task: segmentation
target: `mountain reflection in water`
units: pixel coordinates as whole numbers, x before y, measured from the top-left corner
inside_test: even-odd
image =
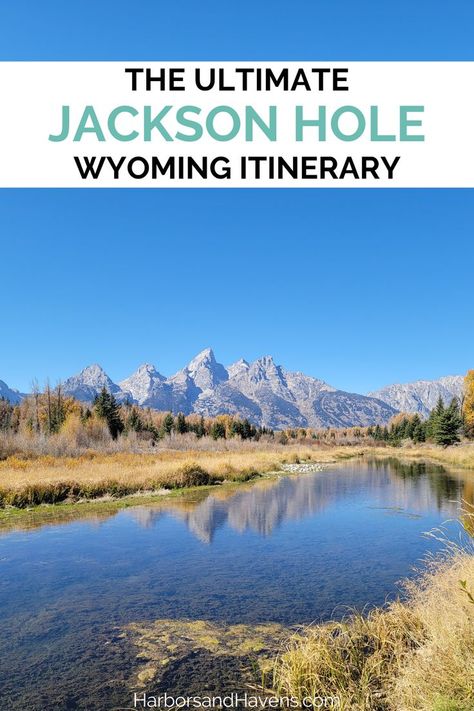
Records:
[[[212,543],[216,531],[226,525],[238,532],[252,531],[263,536],[270,536],[284,521],[297,521],[321,512],[333,504],[351,497],[354,487],[354,477],[357,477],[357,497],[370,493],[372,509],[378,505],[389,513],[412,515],[435,510],[450,518],[458,516],[461,501],[474,505],[474,485],[460,476],[448,475],[443,468],[422,463],[404,464],[394,459],[386,462],[369,461],[363,470],[359,463],[352,465],[345,462],[343,467],[321,472],[265,480],[254,484],[248,489],[229,492],[218,489],[200,502],[169,501],[161,503],[159,507],[138,507],[128,510],[127,514],[144,527],[153,528],[164,515],[169,514],[185,522],[189,530],[203,543]],[[385,506],[388,487],[390,491],[390,508]]]

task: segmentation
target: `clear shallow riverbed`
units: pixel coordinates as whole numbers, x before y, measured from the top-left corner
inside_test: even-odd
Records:
[[[437,466],[395,463],[349,462],[321,472],[265,480],[236,489],[216,488],[209,495],[164,499],[157,506],[127,508],[113,515],[0,534],[0,708],[35,711],[81,709],[104,711],[131,706],[130,682],[139,667],[136,649],[121,634],[126,624],[164,619],[208,620],[222,624],[277,622],[288,626],[342,615],[346,606],[379,605],[396,593],[398,580],[410,574],[426,553],[436,550],[438,543],[422,534],[460,515],[461,500],[473,501],[473,475],[446,474]],[[171,693],[178,674],[170,674],[149,691],[167,690]],[[198,665],[195,658],[186,660],[205,679],[208,660],[205,654]],[[221,658],[219,675],[227,662],[230,670],[235,660]],[[452,522],[446,526],[458,535]]]

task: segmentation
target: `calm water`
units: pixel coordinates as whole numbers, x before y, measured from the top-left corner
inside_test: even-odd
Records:
[[[404,466],[394,463],[348,464],[323,472],[260,482],[231,491],[218,487],[211,495],[161,502],[159,506],[130,508],[108,517],[79,520],[22,531],[0,531],[0,708],[38,710],[94,709],[106,711],[131,705],[127,681],[136,662],[136,652],[119,635],[127,623],[165,618],[203,619],[229,623],[278,622],[291,625],[342,615],[344,606],[379,605],[396,593],[398,583],[437,544],[422,533],[459,516],[461,499],[472,501],[472,481],[423,465]]]

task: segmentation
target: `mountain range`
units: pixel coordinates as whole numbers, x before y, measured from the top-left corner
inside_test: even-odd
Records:
[[[300,372],[289,371],[274,362],[272,356],[265,356],[250,363],[242,359],[226,367],[217,361],[212,350],[207,348],[171,377],[163,376],[152,364],[142,364],[132,375],[118,383],[113,382],[100,365],[91,365],[62,383],[63,392],[85,402],[91,402],[104,386],[121,402],[128,401],[157,410],[201,414],[209,417],[226,413],[249,419],[252,423],[276,429],[295,427],[310,427],[314,428],[362,426],[385,423],[399,411],[417,412],[425,417],[436,403],[440,395],[446,403],[454,396],[460,397],[463,385],[463,376],[448,376],[435,381],[421,381],[400,385],[391,385],[365,396],[340,390],[323,381]],[[21,400],[22,394],[0,381],[0,396],[15,403]]]
[[[446,376],[434,381],[420,380],[411,383],[390,385],[368,394],[372,397],[380,399],[396,409],[405,412],[418,412],[422,417],[427,417],[438,401],[440,396],[445,403],[450,402],[453,397],[462,398],[464,386],[464,376]]]

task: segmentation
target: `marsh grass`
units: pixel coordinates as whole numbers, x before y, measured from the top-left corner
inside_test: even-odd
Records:
[[[449,467],[464,469],[474,469],[474,443],[463,443],[462,445],[445,448],[433,444],[419,445],[410,445],[396,448],[392,447],[374,447],[370,449],[365,449],[364,453],[370,456],[383,458],[388,457],[395,457],[408,460],[427,461],[443,464]]]
[[[471,711],[474,707],[474,605],[465,592],[474,590],[474,552],[450,544],[445,556],[429,561],[425,570],[414,580],[404,583],[406,600],[394,602],[385,608],[372,610],[366,615],[354,613],[345,620],[307,628],[303,634],[292,637],[277,660],[274,671],[274,684],[278,695],[294,695],[300,699],[310,696],[330,695],[339,696],[342,711]]]
[[[307,448],[296,447],[271,450],[254,448],[238,450],[211,451],[193,450],[183,451],[167,450],[152,454],[140,454],[120,453],[103,455],[91,452],[79,457],[59,458],[48,456],[26,459],[10,457],[0,462],[0,507],[11,506],[22,508],[40,505],[87,499],[95,499],[106,496],[123,497],[140,493],[212,485],[230,481],[245,482],[269,472],[279,470],[284,463],[324,459],[334,461],[334,452],[323,454]]]

